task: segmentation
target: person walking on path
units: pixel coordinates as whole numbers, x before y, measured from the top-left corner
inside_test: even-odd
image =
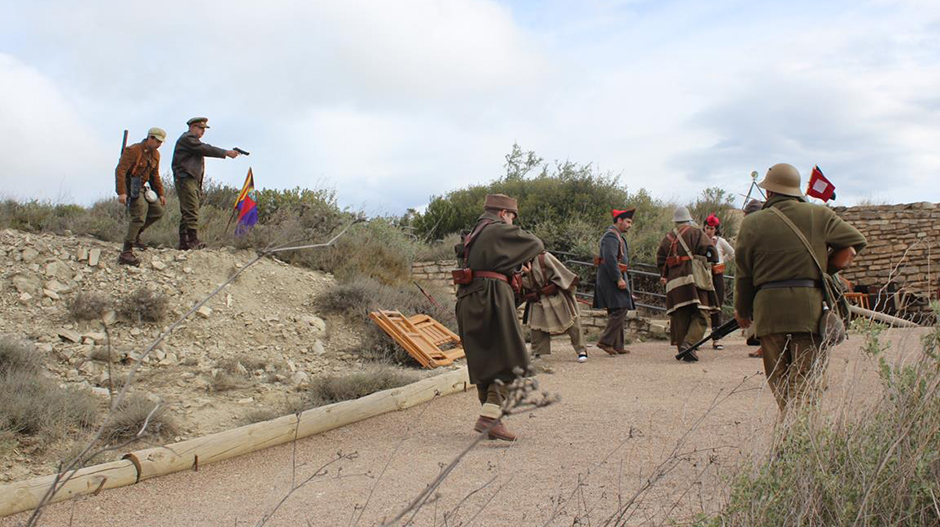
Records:
[[[735,316],[740,326],[746,329],[753,324],[763,352],[763,362],[769,385],[782,412],[792,400],[812,394],[813,376],[825,368],[827,351],[820,335],[820,324],[825,310],[836,306],[824,306],[827,273],[848,265],[855,254],[867,245],[866,237],[827,207],[807,203],[801,191],[801,178],[797,168],[783,162],[771,167],[759,186],[767,191],[767,201],[761,210],[744,218],[736,243]]]
[[[527,304],[524,318],[530,327],[533,358],[551,354],[551,335],[567,334],[577,354],[579,362],[585,362],[588,357],[584,341],[579,308],[574,295],[579,277],[563,265],[554,255],[546,251],[533,260],[530,270],[522,276],[523,294]]]
[[[198,237],[198,225],[201,193],[205,171],[205,157],[234,158],[240,154],[234,150],[227,150],[204,143],[201,140],[209,126],[207,117],[195,117],[187,120],[188,130],[179,137],[176,143],[172,160],[173,175],[181,212],[179,231],[179,250],[201,249],[206,246]]]
[[[665,285],[667,313],[670,317],[671,343],[677,346],[680,353],[704,337],[707,325],[706,315],[716,309],[717,303],[710,265],[717,262],[717,252],[703,231],[693,226],[691,215],[685,206],[676,207],[673,218],[676,227],[663,238],[657,253],[657,265],[661,271],[661,283]],[[693,362],[698,360],[697,354],[693,351],[682,356],[684,361]]]
[[[129,220],[122,250],[118,259],[119,264],[135,266],[139,266],[140,262],[134,254],[132,249],[146,250],[147,246],[142,243],[140,234],[163,216],[166,203],[165,192],[159,173],[160,154],[158,150],[166,138],[166,131],[156,127],[149,130],[145,140],[127,147],[122,153],[115,172],[116,190],[119,202],[126,206]],[[153,201],[148,200],[146,184],[148,183],[156,197],[150,196]]]
[[[713,279],[718,309],[711,312],[711,325],[713,329],[718,328],[722,323],[722,307],[724,303],[724,297],[725,287],[724,274],[727,262],[734,261],[734,248],[722,236],[720,219],[716,215],[712,214],[706,218],[703,229],[711,242],[715,246],[718,256],[718,262],[713,265]],[[714,350],[723,350],[724,346],[717,339],[711,344]]]
[[[516,292],[512,284],[517,282],[519,273],[545,249],[542,241],[534,235],[512,224],[519,214],[517,200],[501,194],[486,195],[483,213],[472,230],[457,247],[457,255],[465,267],[455,272],[455,282],[458,286],[456,309],[459,336],[466,354],[470,382],[476,385],[482,408],[474,428],[478,433],[489,429],[489,438],[511,441],[517,439],[500,420],[502,416],[502,404],[508,394],[507,386],[518,376],[529,371],[529,360],[523,333],[517,315]]]
[[[611,211],[614,223],[606,229],[600,240],[599,256],[594,259],[597,269],[593,305],[594,309],[606,309],[608,316],[605,328],[596,346],[611,355],[624,354],[629,353],[624,344],[624,326],[627,312],[636,308],[629,285],[627,271],[629,263],[628,247],[624,235],[632,226],[636,207],[629,207],[622,210],[615,209]]]

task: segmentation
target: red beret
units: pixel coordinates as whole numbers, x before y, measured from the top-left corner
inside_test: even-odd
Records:
[[[706,225],[714,227],[718,227],[721,223],[719,219],[716,215],[712,214],[707,217],[705,221]]]
[[[635,207],[629,207],[623,210],[613,209],[611,210],[611,214],[614,220],[620,219],[621,217],[626,218],[632,218],[635,212]]]

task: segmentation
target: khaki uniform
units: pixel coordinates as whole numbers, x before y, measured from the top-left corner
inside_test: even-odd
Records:
[[[551,354],[551,335],[568,334],[576,353],[586,352],[580,320],[580,313],[574,294],[578,277],[549,252],[545,252],[533,261],[530,273],[524,276],[523,281],[524,291],[527,295],[527,303],[528,322],[531,332],[532,351],[535,356]]]
[[[149,149],[145,146],[146,140],[126,147],[115,170],[116,194],[121,195],[127,195],[127,206],[129,222],[124,241],[128,243],[133,243],[141,232],[161,218],[164,213],[164,208],[159,200],[153,203],[148,203],[144,197],[144,184],[148,183],[159,198],[165,197],[165,193],[159,173],[159,166],[160,156],[159,151]],[[141,181],[141,188],[139,196],[134,198],[128,195],[130,191],[129,186],[131,177],[139,177]]]
[[[713,263],[717,263],[717,253],[709,238],[703,231],[688,224],[681,224],[676,227],[692,254],[688,254],[671,231],[663,239],[657,252],[657,266],[662,270],[662,277],[666,279],[666,301],[667,313],[670,317],[671,341],[680,351],[692,345],[703,338],[708,324],[707,315],[719,307],[715,292],[697,287],[694,282],[691,258],[697,256],[704,257]]]
[[[825,265],[829,251],[853,246],[859,252],[866,246],[866,239],[858,230],[841,219],[829,208],[804,202],[803,198],[775,195],[764,205],[763,210],[746,216],[742,223],[736,246],[735,309],[740,317],[752,319],[755,335],[761,338],[765,371],[779,406],[784,409],[788,399],[796,395],[818,361],[825,360],[825,350],[819,350],[818,324],[822,314],[823,294],[819,285],[821,278],[815,263],[798,237],[783,221],[767,208],[775,207],[787,216],[801,231],[813,248],[819,262]],[[794,280],[811,281],[816,287],[776,287]]]
[[[477,385],[481,403],[499,406],[503,395],[497,388],[496,379],[508,384],[516,378],[515,368],[528,372],[529,362],[523,333],[517,317],[515,295],[509,283],[495,278],[475,277],[471,283],[459,286],[457,293],[456,314],[459,335],[466,354],[470,382]],[[482,230],[470,247],[466,266],[475,271],[488,271],[510,275],[545,250],[540,239],[516,226],[505,223],[496,212],[487,211],[479,218],[494,222]]]

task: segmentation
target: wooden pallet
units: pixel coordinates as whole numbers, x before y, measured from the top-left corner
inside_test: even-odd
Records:
[[[377,325],[397,342],[414,358],[424,367],[431,369],[452,364],[456,360],[465,356],[459,337],[439,322],[427,315],[416,315],[408,318],[396,311],[382,310],[371,312],[369,316]]]

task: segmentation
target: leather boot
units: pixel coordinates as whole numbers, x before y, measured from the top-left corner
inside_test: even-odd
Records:
[[[135,248],[141,251],[145,251],[149,248],[141,240],[141,234],[150,226],[156,221],[154,220],[148,219],[141,228],[138,233],[133,244]]]
[[[140,262],[134,254],[133,251],[133,244],[129,242],[124,242],[122,251],[119,256],[118,263],[124,265],[130,265],[136,267],[140,265]]]
[[[187,231],[190,249],[202,249],[206,247],[206,244],[198,239],[197,233],[197,229],[188,229]]]
[[[682,356],[682,360],[686,362],[699,362],[699,358],[694,350]],[[682,348],[681,347],[680,352],[685,349],[686,348]]]
[[[500,420],[480,415],[474,427],[475,432],[481,433],[491,427],[488,434],[488,439],[493,440],[515,441],[518,437],[507,430]]]
[[[179,229],[179,238],[180,240],[178,249],[183,251],[191,249],[190,248],[188,231],[185,227],[181,226]]]

